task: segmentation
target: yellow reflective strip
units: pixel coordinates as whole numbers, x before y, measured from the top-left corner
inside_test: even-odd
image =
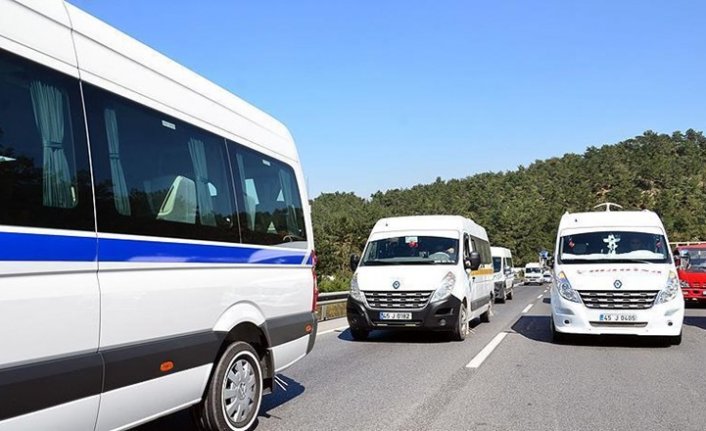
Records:
[[[487,268],[485,269],[481,269],[474,271],[471,272],[471,275],[475,276],[480,275],[492,275],[493,273],[493,269],[491,268]]]

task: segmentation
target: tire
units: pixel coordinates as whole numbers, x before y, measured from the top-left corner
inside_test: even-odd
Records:
[[[468,320],[467,307],[463,303],[459,306],[458,313],[459,318],[456,326],[452,332],[452,339],[456,341],[464,341],[468,335],[469,329],[469,324]]]
[[[552,338],[552,342],[556,344],[566,344],[568,341],[568,335],[564,333],[557,331],[554,325],[553,320],[553,316],[550,316]]]
[[[350,332],[353,339],[353,340],[358,341],[364,341],[368,338],[369,332],[370,331],[362,329],[354,328],[350,328]]]
[[[263,390],[263,381],[260,360],[255,350],[250,344],[243,342],[235,342],[228,346],[219,359],[207,387],[206,394],[202,402],[192,408],[192,416],[197,424],[202,430],[213,431],[227,430],[236,431],[243,431],[252,429],[258,415],[262,400]]]
[[[494,300],[498,303],[505,303],[506,301],[507,295],[506,288],[507,287],[503,286],[500,291],[498,297]]]
[[[680,334],[676,336],[673,336],[667,337],[669,345],[680,345],[682,341],[682,334],[680,331]]]
[[[493,298],[490,299],[488,310],[480,315],[480,321],[486,323],[490,322],[492,314],[493,304]]]

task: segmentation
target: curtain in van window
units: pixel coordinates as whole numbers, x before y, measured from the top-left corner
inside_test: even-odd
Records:
[[[257,199],[248,193],[248,189],[245,178],[244,160],[242,154],[236,154],[236,158],[237,162],[241,185],[241,189],[243,190],[246,219],[249,229],[254,231],[255,227],[255,208],[257,204]]]
[[[73,193],[71,175],[63,144],[64,136],[64,97],[61,91],[55,87],[43,83],[39,81],[32,81],[30,85],[30,94],[34,113],[35,121],[43,142],[43,204],[48,207],[65,208],[73,208],[76,204],[76,197]]]
[[[212,200],[209,187],[207,162],[205,149],[203,141],[191,138],[188,143],[189,150],[193,165],[196,178],[196,192],[201,224],[211,226],[216,226],[216,222],[214,212]]]
[[[131,215],[131,210],[128,190],[122,164],[120,157],[118,125],[115,111],[111,109],[105,109],[104,114],[106,132],[109,150],[109,155],[115,207],[119,214],[128,216]]]
[[[286,206],[286,220],[288,232],[298,234],[295,210],[292,204],[292,179],[289,173],[282,169],[279,169],[279,176],[282,189],[282,193]]]

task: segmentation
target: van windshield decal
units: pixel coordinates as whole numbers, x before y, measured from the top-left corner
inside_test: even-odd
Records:
[[[613,231],[600,231],[568,235],[560,238],[559,263],[667,263],[671,261],[666,241],[663,235],[641,232]]]
[[[362,261],[361,266],[390,265],[453,264],[458,263],[458,250],[459,240],[450,238],[429,236],[402,236],[368,242]]]

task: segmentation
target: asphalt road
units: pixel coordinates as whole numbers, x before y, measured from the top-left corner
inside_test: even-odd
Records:
[[[593,337],[577,339],[568,345],[552,345],[549,327],[549,296],[544,287],[520,286],[515,289],[515,299],[496,305],[491,323],[474,324],[472,334],[463,342],[451,342],[440,334],[416,333],[373,332],[368,342],[353,342],[347,330],[319,334],[313,353],[280,375],[289,386],[264,398],[257,426],[258,431],[281,430],[482,430],[705,430],[706,424],[706,307],[687,307],[683,344],[667,347],[648,339],[627,337]],[[140,427],[140,431],[173,430],[193,430],[187,414],[178,413]],[[488,356],[482,355],[489,343],[498,345]]]

